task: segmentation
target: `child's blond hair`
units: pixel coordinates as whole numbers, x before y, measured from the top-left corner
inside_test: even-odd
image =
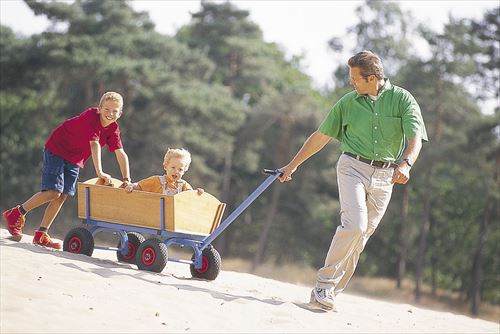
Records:
[[[189,168],[191,161],[191,155],[189,151],[183,148],[178,149],[174,149],[168,148],[168,149],[164,157],[164,161],[163,164],[165,168],[166,166],[172,158],[180,158],[186,164],[186,168],[185,170],[186,172]]]
[[[111,91],[104,93],[101,98],[99,103],[99,107],[101,107],[104,102],[108,100],[112,100],[119,103],[120,105],[120,111],[123,107],[123,97],[118,93],[116,92]]]

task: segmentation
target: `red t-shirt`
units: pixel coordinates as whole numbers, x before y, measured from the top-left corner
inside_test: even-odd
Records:
[[[110,152],[123,147],[120,136],[119,125],[115,122],[105,128],[101,125],[97,107],[90,107],[79,115],[72,118],[68,119],[58,126],[51,134],[45,144],[45,148],[52,153],[66,160],[83,168],[86,162],[91,155],[90,141],[98,141],[102,147],[107,144]]]

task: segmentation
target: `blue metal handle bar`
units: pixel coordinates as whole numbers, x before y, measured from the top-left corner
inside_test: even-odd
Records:
[[[212,241],[222,233],[248,206],[270,186],[282,173],[279,169],[274,170],[264,170],[265,174],[272,174],[259,186],[228,216],[219,226],[215,231],[204,239],[199,250],[201,252],[212,243]]]

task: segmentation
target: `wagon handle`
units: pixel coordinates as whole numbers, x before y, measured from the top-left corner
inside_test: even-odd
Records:
[[[262,173],[269,175],[274,175],[279,174],[280,177],[283,174],[281,170],[279,169],[274,170],[268,169],[264,169],[263,168]]]

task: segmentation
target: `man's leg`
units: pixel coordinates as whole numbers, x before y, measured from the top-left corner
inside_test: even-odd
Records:
[[[368,220],[368,210],[366,206],[366,188],[369,184],[370,166],[361,165],[363,163],[342,155],[339,160],[337,167],[337,175],[339,190],[339,196],[341,208],[341,226],[337,227],[336,232],[333,238],[325,260],[325,265],[318,270],[316,288],[325,289],[332,289],[332,293],[345,276],[352,277],[359,254],[356,254],[356,250],[362,242],[363,235],[367,228]]]
[[[346,273],[341,279],[335,287],[335,295],[339,294],[345,289],[353,274],[357,265],[361,253],[364,249],[368,240],[373,234],[378,226],[389,204],[392,193],[393,184],[391,183],[392,175],[392,170],[377,169],[372,176],[366,199],[366,203],[368,211],[368,222],[366,231],[363,234],[362,241],[355,250],[352,255],[348,260],[346,266]]]

